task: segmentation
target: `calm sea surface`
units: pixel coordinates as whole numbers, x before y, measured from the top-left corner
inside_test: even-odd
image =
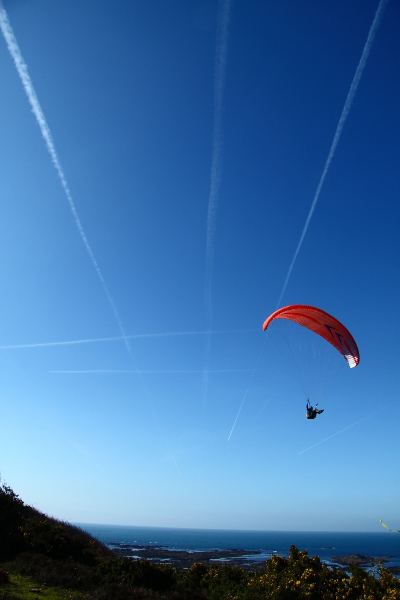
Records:
[[[293,543],[301,550],[308,550],[310,556],[318,555],[323,560],[329,562],[332,555],[340,555],[359,554],[376,557],[391,556],[385,565],[390,566],[400,565],[400,534],[383,531],[379,533],[300,532],[257,531],[210,530],[103,525],[75,523],[80,527],[102,542],[110,546],[121,544],[155,545],[178,550],[182,549],[193,551],[216,549],[229,549],[262,550],[262,556],[257,559],[265,560],[271,556],[272,552],[276,552],[280,555],[287,556],[290,547]]]

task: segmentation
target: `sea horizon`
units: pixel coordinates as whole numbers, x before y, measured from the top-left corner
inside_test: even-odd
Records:
[[[221,532],[225,531],[238,532],[262,532],[283,533],[317,533],[352,534],[371,534],[386,535],[389,533],[396,533],[394,532],[381,531],[337,530],[317,530],[295,529],[288,530],[276,529],[258,529],[238,528],[194,527],[172,526],[142,525],[126,525],[109,523],[79,522],[71,522],[71,524],[75,526],[81,527],[85,525],[92,527],[120,527],[127,528],[173,530],[196,531],[210,531]]]
[[[135,546],[162,547],[174,550],[185,550],[191,552],[234,549],[253,551],[260,551],[262,560],[266,560],[273,554],[287,556],[291,545],[295,545],[299,550],[307,550],[310,556],[318,556],[328,564],[333,556],[356,554],[373,557],[387,557],[387,566],[400,566],[400,535],[386,531],[378,532],[298,531],[208,529],[111,525],[82,523],[74,523],[111,548]]]

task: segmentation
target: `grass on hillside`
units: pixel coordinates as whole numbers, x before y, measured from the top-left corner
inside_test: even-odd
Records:
[[[9,582],[0,586],[0,600],[33,600],[42,598],[48,600],[78,600],[80,594],[71,590],[67,590],[63,588],[37,584],[32,578],[22,575],[9,575]]]

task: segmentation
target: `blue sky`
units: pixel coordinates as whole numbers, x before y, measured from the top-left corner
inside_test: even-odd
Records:
[[[396,473],[400,408],[398,365],[399,357],[399,113],[400,5],[394,0],[387,2],[345,125],[280,305],[299,303],[316,305],[342,321],[358,342],[362,362],[351,371],[338,354],[339,368],[328,368],[326,390],[320,404],[326,411],[312,423],[303,418],[306,395],[291,357],[280,350],[279,327],[269,335],[262,332],[262,321],[275,310],[319,182],[379,2],[373,0],[335,0],[231,1],[223,55],[225,60],[216,77],[224,92],[216,101],[215,64],[222,51],[216,40],[229,4],[191,0],[137,0],[133,2],[4,0],[5,8],[44,115],[83,230],[112,301],[114,310],[85,245],[3,36],[1,42],[0,148],[1,246],[0,396],[1,400],[0,475],[27,502],[58,518],[78,522],[208,528],[297,530],[379,530],[379,518],[398,528],[400,485]],[[210,190],[213,204],[211,254],[206,251]],[[220,168],[219,186],[212,187],[212,165]],[[288,332],[295,353],[299,331]],[[321,365],[303,366],[311,377]]]

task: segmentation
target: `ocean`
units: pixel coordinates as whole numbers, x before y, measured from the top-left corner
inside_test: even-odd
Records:
[[[224,530],[212,530],[126,526],[74,523],[111,548],[120,544],[149,546],[154,545],[173,550],[204,551],[215,549],[236,549],[252,551],[259,550],[261,554],[253,556],[253,560],[266,560],[274,553],[286,557],[293,543],[300,550],[307,550],[310,556],[318,556],[329,565],[332,556],[358,554],[376,557],[389,557],[384,566],[400,566],[400,534],[385,531],[373,533],[347,532],[300,532]]]

